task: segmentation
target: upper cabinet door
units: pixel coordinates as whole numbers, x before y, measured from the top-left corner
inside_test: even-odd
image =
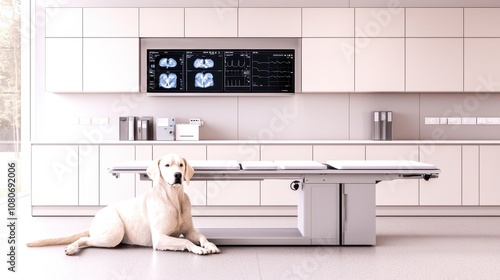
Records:
[[[82,37],[82,8],[46,8],[45,13],[45,23],[46,30],[45,37]]]
[[[408,8],[406,11],[406,37],[463,37],[463,8]]]
[[[139,89],[139,38],[83,38],[83,91],[90,92],[137,92]]]
[[[354,8],[303,8],[302,13],[302,37],[354,37]]]
[[[359,48],[355,56],[355,91],[405,91],[405,38],[371,38],[366,44],[364,48]]]
[[[406,91],[463,91],[463,38],[406,38]]]
[[[46,38],[45,43],[45,49],[46,53],[45,60],[45,87],[48,92],[82,92],[82,38]]]
[[[237,27],[238,23],[237,21],[238,9],[236,8],[185,8],[185,37],[237,37]]]
[[[401,8],[355,8],[355,37],[404,37],[404,31],[405,9]]]
[[[464,37],[500,37],[500,28],[497,27],[500,26],[500,8],[464,8]]]
[[[184,8],[140,8],[140,37],[184,37]]]
[[[239,30],[239,37],[302,37],[301,30],[301,8],[239,8],[239,22],[238,26]]]
[[[354,90],[354,38],[304,38],[302,41],[302,92],[346,92]]]
[[[500,56],[500,38],[465,38],[464,47],[464,91],[485,92],[500,91],[500,86],[496,81],[500,81],[500,70],[499,66]]]
[[[139,37],[139,12],[138,8],[83,8],[83,37]]]
[[[139,37],[184,37],[184,8],[141,8],[139,11]]]

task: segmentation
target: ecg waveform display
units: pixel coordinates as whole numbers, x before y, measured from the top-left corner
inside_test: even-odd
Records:
[[[251,92],[251,51],[226,51],[224,59],[225,61],[224,65],[225,67],[225,90],[228,92]]]
[[[293,52],[287,51],[276,52],[270,51],[254,51],[252,57],[252,87],[253,91],[266,92],[294,92],[294,56]]]
[[[229,92],[267,92],[271,93],[278,92],[290,93],[294,92],[294,86],[295,82],[294,75],[295,66],[294,61],[294,50],[274,50],[269,49],[265,50],[148,50],[148,92]]]

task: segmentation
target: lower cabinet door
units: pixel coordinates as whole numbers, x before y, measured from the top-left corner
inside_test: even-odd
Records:
[[[433,206],[458,206],[462,204],[462,147],[458,145],[422,145],[420,148],[420,161],[422,162],[436,165],[441,171],[437,179],[426,181],[420,179],[420,205]]]
[[[121,173],[118,179],[110,174],[107,169],[114,164],[126,161],[135,160],[135,146],[131,145],[122,145],[118,146],[108,145],[100,145],[100,178],[99,182],[100,188],[100,205],[103,206],[134,197],[135,195],[135,174],[131,173]]]
[[[376,229],[375,225],[376,221],[375,206],[375,185],[371,184],[343,184],[342,211],[342,233],[342,245],[375,245],[376,241]]]
[[[297,202],[297,192],[292,190],[290,186],[293,180],[276,180],[263,180],[261,183],[261,205],[266,206],[296,206]]]
[[[327,185],[319,185],[321,184],[311,186],[311,243],[314,245],[338,245],[340,240],[339,219],[340,215],[339,210],[339,184]]]
[[[74,145],[36,145],[32,147],[32,206],[78,206],[78,146]]]
[[[488,146],[484,145],[480,147],[480,156],[479,154],[480,161],[480,189],[479,191],[480,195],[479,200],[481,206],[496,206],[500,205],[500,184],[498,174],[499,172],[498,163],[500,156],[500,146]]]
[[[99,146],[95,145],[79,145],[79,174],[78,178],[79,182],[79,198],[78,198],[80,206],[99,206]]]
[[[214,206],[258,206],[260,203],[260,183],[253,181],[207,181],[207,205]]]
[[[376,205],[381,206],[417,206],[419,203],[419,180],[390,180],[379,182],[376,186]],[[366,146],[366,160],[414,160],[418,161],[419,151],[419,147],[416,145],[378,145],[374,146]]]

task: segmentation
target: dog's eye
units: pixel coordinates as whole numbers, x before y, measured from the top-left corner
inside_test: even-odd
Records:
[[[183,163],[180,163],[180,167],[183,167],[184,166]]]
[[[169,167],[170,165],[171,164],[166,164],[165,167]]]

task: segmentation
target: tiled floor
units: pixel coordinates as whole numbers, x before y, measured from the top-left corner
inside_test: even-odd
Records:
[[[404,218],[378,217],[377,222],[377,245],[372,247],[293,247],[283,246],[221,247],[222,253],[217,255],[199,256],[186,252],[156,252],[149,248],[129,246],[120,246],[114,249],[88,248],[71,257],[64,255],[64,246],[30,248],[20,245],[17,254],[17,274],[6,274],[7,264],[2,261],[0,279],[208,279],[500,279],[500,217],[434,217],[408,217]],[[24,205],[19,215],[17,239],[22,244],[34,238],[68,234],[84,229],[89,225],[91,218],[32,218],[29,213],[29,197],[21,200]],[[0,230],[2,255],[6,252],[7,229],[3,225]],[[293,224],[293,221],[281,220],[281,224]],[[194,221],[199,226],[208,221]],[[2,214],[0,219],[7,221]],[[237,219],[229,222],[234,225]]]

